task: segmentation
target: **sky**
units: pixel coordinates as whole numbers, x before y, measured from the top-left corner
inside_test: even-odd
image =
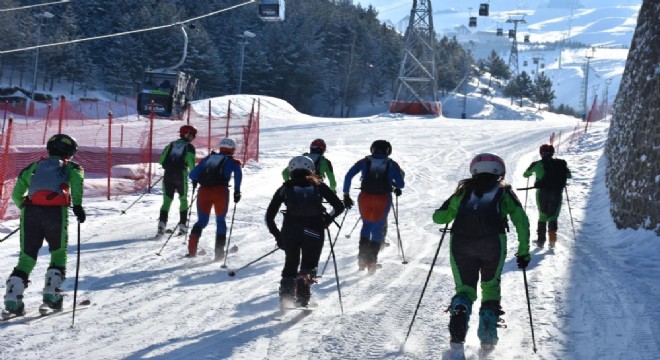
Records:
[[[448,308],[454,289],[448,253],[448,242],[431,219],[432,214],[453,191],[458,181],[469,176],[468,164],[476,153],[495,152],[504,158],[507,168],[506,180],[516,189],[528,186],[521,173],[538,157],[538,148],[555,132],[559,157],[566,160],[573,174],[559,218],[558,244],[554,251],[532,247],[532,260],[526,272],[530,302],[532,327],[526,299],[524,277],[515,265],[516,231],[508,233],[508,253],[502,276],[502,303],[508,328],[499,330],[499,342],[492,359],[614,359],[651,360],[660,352],[660,312],[658,308],[660,265],[655,232],[616,228],[612,220],[605,181],[604,147],[609,127],[607,122],[591,124],[587,132],[576,119],[514,105],[497,95],[485,99],[477,92],[488,80],[484,78],[473,81],[468,99],[469,120],[460,120],[459,97],[445,99],[446,117],[434,118],[387,114],[350,118],[317,118],[298,113],[290,104],[276,98],[262,97],[260,160],[245,165],[241,201],[237,204],[230,241],[239,251],[229,256],[225,270],[208,255],[190,259],[182,258],[187,251],[182,238],[154,239],[162,197],[159,185],[152,194],[84,199],[88,217],[79,234],[73,222],[69,229],[69,263],[65,307],[72,307],[78,233],[81,240],[78,300],[89,299],[93,305],[76,313],[74,327],[70,313],[30,323],[31,317],[0,324],[0,358],[5,359],[441,359],[449,357]],[[392,158],[406,171],[406,186],[397,202],[398,221],[389,215],[388,247],[378,256],[383,268],[371,276],[358,271],[356,259],[360,226],[355,208],[347,212],[341,229],[329,228],[335,241],[338,281],[332,260],[312,292],[318,308],[309,314],[290,314],[280,321],[273,319],[279,306],[277,291],[285,254],[279,250],[230,277],[227,272],[238,269],[276,248],[263,220],[269,200],[282,181],[280,173],[291,158],[307,150],[311,140],[324,137],[340,185],[348,168],[367,154],[372,141],[385,138],[393,144]],[[29,313],[40,305],[43,279],[48,263],[47,248],[42,249],[24,298]],[[18,260],[19,239],[15,235],[0,244],[0,278],[3,283]],[[232,99],[232,109],[248,108],[255,96],[245,95],[210,99],[217,112]],[[477,316],[471,318],[466,344],[467,359],[478,359]],[[530,219],[532,235],[538,215],[532,192],[516,191]],[[201,237],[200,247],[212,254],[215,224],[213,218]],[[0,236],[18,227],[18,220],[4,220],[0,225]],[[86,188],[104,185],[89,173]],[[198,112],[205,113],[206,99],[192,104]],[[324,268],[330,247],[326,243],[319,266]],[[604,71],[616,72],[616,62],[604,62]],[[423,298],[421,292],[429,272],[431,276]],[[439,255],[431,272],[434,255],[442,240]],[[565,85],[560,87],[562,95],[575,90]],[[355,177],[350,195],[357,197]],[[578,72],[564,75],[575,82]],[[176,199],[170,216],[176,217]],[[410,328],[415,309],[418,315]],[[411,336],[403,343],[409,327]]]

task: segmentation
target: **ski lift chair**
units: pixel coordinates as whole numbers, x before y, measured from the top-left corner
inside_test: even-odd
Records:
[[[479,9],[479,16],[489,16],[489,4],[487,3],[481,3]]]
[[[524,62],[523,60],[523,65],[524,67],[528,66],[528,62],[525,60]]]
[[[496,32],[496,36],[503,36],[503,29],[501,28],[497,28]]]
[[[469,27],[476,27],[477,25],[477,17],[470,17],[469,20]]]
[[[508,37],[511,38],[515,38],[515,30],[511,29],[508,32]]]
[[[525,35],[524,37],[524,41],[525,43],[529,43],[530,41],[530,37],[529,35]]]
[[[259,0],[258,9],[258,13],[260,18],[265,21],[280,21],[284,20],[284,0]]]

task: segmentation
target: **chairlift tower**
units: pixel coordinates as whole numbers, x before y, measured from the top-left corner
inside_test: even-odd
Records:
[[[390,113],[421,114],[430,114],[439,115],[441,111],[440,104],[437,100],[435,60],[435,33],[433,24],[431,0],[413,0],[413,6],[411,10],[408,26],[404,38],[404,52],[399,74],[397,79],[398,85],[394,99],[390,105]]]
[[[584,76],[581,88],[582,92],[582,96],[580,100],[580,106],[583,110],[582,117],[583,120],[586,120],[589,109],[588,108],[588,102],[587,98],[588,94],[589,72],[590,68],[590,61],[594,56],[595,48],[591,47],[591,55],[585,55],[586,61],[584,69]]]
[[[518,51],[517,32],[517,28],[519,23],[526,23],[525,19],[523,14],[520,19],[510,18],[505,22],[514,24],[514,31],[511,52],[510,50],[510,55],[508,65],[511,70],[516,76],[519,75]]]

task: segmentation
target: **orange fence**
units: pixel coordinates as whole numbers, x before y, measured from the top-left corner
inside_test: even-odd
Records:
[[[10,115],[0,141],[0,218],[13,217],[19,212],[10,200],[16,178],[23,168],[47,155],[45,148],[46,140],[54,134],[65,133],[75,138],[80,148],[72,160],[82,165],[85,170],[85,197],[108,197],[133,193],[140,189],[148,188],[162,171],[157,163],[164,146],[179,138],[179,127],[185,124],[194,125],[199,131],[193,143],[197,150],[198,160],[216,148],[220,139],[227,136],[234,138],[237,142],[236,157],[245,163],[251,160],[258,161],[259,141],[259,103],[254,99],[250,109],[232,110],[231,100],[224,104],[209,101],[207,114],[201,114],[189,108],[184,120],[158,119],[151,117],[140,117],[135,114],[120,116],[109,110],[103,118],[89,117],[77,103],[69,103],[63,96],[55,106],[48,106],[43,117],[23,120],[16,120]]]

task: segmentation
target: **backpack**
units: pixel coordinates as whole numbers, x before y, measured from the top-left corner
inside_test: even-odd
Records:
[[[200,185],[206,187],[221,185],[228,185],[229,179],[224,176],[224,166],[228,159],[228,156],[221,154],[214,154],[209,155],[205,162],[203,167],[200,172],[197,180]]]
[[[293,185],[285,185],[284,190],[284,196],[286,207],[286,214],[296,216],[317,216],[323,214],[322,200],[317,186],[310,184],[305,186]]]
[[[28,188],[28,196],[31,204],[43,206],[68,206],[70,201],[69,180],[70,176],[67,162],[57,159],[51,158],[38,161],[36,166],[33,171]]]
[[[175,141],[170,144],[168,152],[163,163],[163,168],[166,170],[184,170],[186,167],[186,162],[185,160],[190,144],[184,141]]]
[[[385,194],[392,191],[392,185],[388,180],[388,175],[392,160],[388,158],[382,159],[373,159],[370,155],[364,158],[368,165],[362,179],[361,188],[362,191],[372,194]]]
[[[456,214],[452,227],[451,233],[462,235],[468,237],[480,237],[496,235],[505,233],[505,221],[502,217],[500,211],[500,203],[504,193],[505,189],[498,184],[489,191],[484,193],[481,198],[477,197],[473,192],[464,195]]]
[[[566,162],[561,159],[553,159],[551,158],[542,160],[544,171],[543,178],[535,183],[535,186],[539,188],[554,191],[559,191],[563,190],[567,182],[567,174],[568,170]]]

